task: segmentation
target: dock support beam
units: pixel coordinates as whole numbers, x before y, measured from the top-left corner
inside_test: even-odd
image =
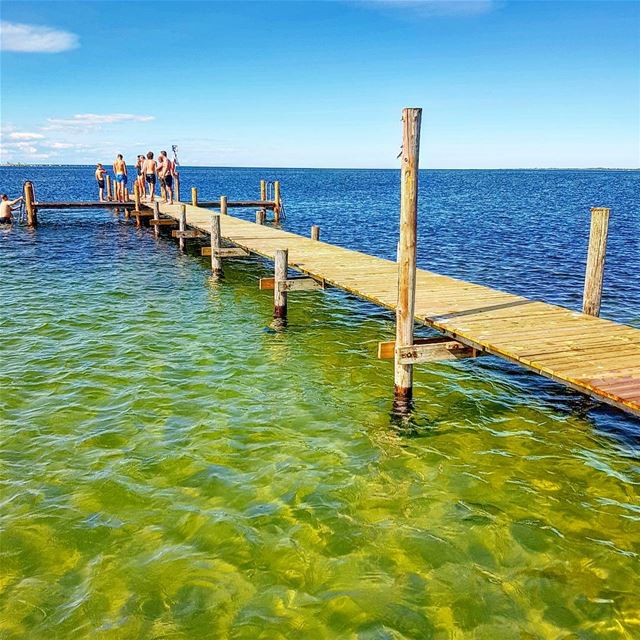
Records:
[[[281,250],[276,250],[275,254],[274,277],[274,319],[277,325],[283,326],[286,324],[287,316],[287,292],[285,286],[287,280],[288,264],[288,248]]]
[[[105,177],[106,183],[107,200],[112,202],[113,198],[112,189],[111,179],[108,173]]]
[[[34,195],[33,185],[31,181],[27,181],[24,185],[23,194],[27,218],[27,223],[29,227],[36,227],[38,224],[37,211],[34,205],[35,200]]]
[[[160,236],[160,226],[158,223],[160,219],[159,212],[159,204],[156,200],[153,203],[153,220],[157,223],[154,226],[154,234],[156,238]],[[141,218],[138,216],[138,221]]]
[[[398,296],[396,314],[396,339],[394,381],[394,410],[400,413],[406,413],[411,409],[413,386],[413,365],[400,363],[400,347],[413,345],[414,336],[414,321],[416,274],[416,253],[419,151],[421,118],[422,110],[418,108],[405,108],[402,115],[403,135],[401,174],[400,235],[398,247]]]
[[[594,316],[599,316],[601,303],[609,219],[610,213],[610,208],[591,208],[591,217],[590,233],[583,298],[583,313]]]
[[[281,200],[280,181],[274,181],[274,221],[278,224],[280,221],[281,211],[282,209]]]
[[[228,215],[228,201],[227,196],[220,196],[220,211],[221,215]]]
[[[138,215],[141,211],[141,199],[140,194],[139,183],[136,181],[134,184],[134,194],[135,208],[134,213]]]
[[[211,249],[211,265],[212,275],[215,277],[221,277],[223,274],[222,259],[219,254],[219,251],[221,247],[221,239],[220,214],[213,214],[211,221],[210,243]]]
[[[180,207],[179,224],[178,230],[183,232],[186,231],[187,224],[186,215],[186,205],[182,204]],[[186,248],[186,239],[183,237],[179,237],[179,248],[181,252],[184,252]]]
[[[311,239],[314,240],[319,241],[320,237],[320,227],[316,225],[312,225],[311,228]]]
[[[264,225],[266,216],[266,213],[264,209],[258,209],[255,214],[256,218],[256,224],[260,225]]]
[[[180,202],[180,180],[179,175],[177,172],[174,177],[174,197],[176,202]]]
[[[192,203],[193,206],[198,206],[198,194],[197,189],[196,187],[192,187],[191,191]]]

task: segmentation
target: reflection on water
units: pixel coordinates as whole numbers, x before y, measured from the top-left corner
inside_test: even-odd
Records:
[[[416,411],[410,422],[393,423],[390,417],[392,382],[391,364],[374,359],[377,342],[393,334],[393,317],[336,290],[291,295],[287,331],[271,331],[272,296],[257,290],[257,278],[268,274],[268,263],[229,261],[224,281],[211,282],[204,258],[180,254],[173,243],[118,221],[106,212],[53,215],[34,233],[20,227],[0,236],[3,313],[1,357],[1,441],[0,636],[8,638],[359,638],[634,638],[640,634],[640,515],[637,422],[606,408],[591,409],[578,395],[493,358],[420,366],[416,376]],[[638,284],[625,282],[627,265],[611,271],[634,295],[609,300],[610,314],[629,321],[638,316]],[[288,226],[298,225],[290,203]],[[343,241],[356,232],[346,224]]]

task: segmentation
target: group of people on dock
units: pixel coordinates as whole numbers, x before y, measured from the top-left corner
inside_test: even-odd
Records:
[[[133,188],[138,190],[140,198],[153,202],[155,198],[155,189],[158,181],[160,185],[160,194],[163,201],[173,205],[174,194],[174,180],[178,175],[175,162],[168,157],[166,151],[162,150],[156,160],[153,152],[149,151],[146,155],[138,155],[135,165],[136,175]],[[113,164],[114,182],[114,199],[119,202],[127,201],[128,168],[122,154],[118,154]],[[99,198],[101,202],[106,201],[105,194],[105,177],[109,174],[100,162],[96,166],[95,176],[99,191]]]

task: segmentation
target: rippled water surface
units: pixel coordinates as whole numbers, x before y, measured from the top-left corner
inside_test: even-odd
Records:
[[[291,295],[289,329],[279,334],[268,329],[273,301],[256,283],[272,269],[267,262],[229,261],[224,282],[210,282],[206,261],[194,250],[182,256],[173,244],[102,210],[91,212],[42,212],[37,232],[21,227],[0,231],[2,322],[0,378],[1,434],[0,637],[9,639],[350,638],[361,640],[405,639],[640,638],[639,422],[494,358],[421,366],[416,374],[416,414],[411,424],[399,425],[390,419],[392,366],[375,358],[376,343],[393,335],[393,318],[386,312],[335,290]],[[603,316],[640,327],[640,172],[597,171],[435,171],[422,175],[420,266],[579,309],[591,205],[612,207]],[[306,234],[311,223],[320,223],[324,240],[392,258],[397,240],[398,175],[389,171],[183,169],[183,190],[197,184],[202,196],[256,197],[259,178],[281,178],[287,216],[283,227]],[[20,168],[0,169],[0,189],[14,193],[26,178],[34,179],[39,200],[93,197],[92,168]]]

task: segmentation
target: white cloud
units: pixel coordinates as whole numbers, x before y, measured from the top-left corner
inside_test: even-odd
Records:
[[[4,51],[40,53],[57,53],[79,47],[79,40],[78,35],[46,26],[0,21],[0,49]]]
[[[44,135],[38,133],[28,132],[12,132],[7,136],[11,139],[16,140],[33,140],[40,139],[44,138]]]
[[[48,118],[48,126],[43,129],[80,128],[96,127],[105,124],[112,124],[126,122],[146,122],[156,119],[152,115],[140,115],[119,113],[115,114],[90,114],[77,114],[70,118]]]

